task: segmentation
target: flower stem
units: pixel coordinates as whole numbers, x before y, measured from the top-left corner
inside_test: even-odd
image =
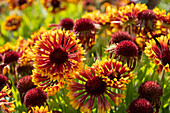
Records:
[[[161,74],[161,78],[160,83],[163,91],[164,93],[164,88],[165,76],[165,70],[163,69]],[[163,109],[164,103],[164,96],[162,96],[162,103],[161,101],[162,106],[161,104],[162,113],[164,113],[164,107]]]

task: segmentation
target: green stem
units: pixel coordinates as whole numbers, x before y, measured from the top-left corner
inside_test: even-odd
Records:
[[[63,109],[63,113],[66,113],[66,106],[65,108],[66,100],[66,96],[64,88],[62,89],[64,102]]]
[[[161,74],[161,78],[160,83],[163,91],[164,93],[164,88],[165,76],[165,70],[163,69]],[[162,113],[164,113],[164,107],[163,109],[164,103],[164,96],[162,96],[162,103],[161,101],[162,106],[161,104]]]

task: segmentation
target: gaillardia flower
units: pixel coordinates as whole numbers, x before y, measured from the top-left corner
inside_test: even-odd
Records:
[[[156,42],[154,39],[149,40],[149,42],[146,42],[146,44],[145,51],[144,51],[147,56],[155,62],[158,66],[157,72],[162,72],[163,68],[165,71],[169,71],[170,59],[170,43],[168,42],[170,39],[170,35],[168,34],[167,36],[163,36],[163,35],[159,37],[156,38]]]
[[[147,81],[143,83],[142,83],[139,88],[138,90],[139,96],[140,98],[144,98],[150,101],[155,101],[160,99],[160,98],[163,94],[162,88],[161,87],[157,82],[153,81]]]
[[[128,113],[153,113],[153,109],[151,103],[147,100],[142,98],[138,98],[138,99],[133,100],[129,106],[129,108],[127,110]]]
[[[33,79],[32,80],[36,86],[45,91],[46,91],[48,96],[53,95],[55,95],[57,91],[58,91],[62,88],[64,87],[64,81],[58,81],[53,79],[49,79],[51,78],[47,75],[49,74],[45,74],[45,75],[40,73],[40,72],[35,69],[33,71],[33,76],[32,74]],[[60,78],[64,77],[63,76],[63,74],[58,74],[55,76],[61,76]]]
[[[111,35],[111,40],[110,38],[109,46],[111,44],[118,43],[124,40],[132,40],[132,39],[129,33],[124,31],[119,31],[115,32],[115,33]]]
[[[32,5],[34,0],[7,0],[9,9],[13,9],[18,8],[16,9],[22,10],[26,8],[27,6],[31,6]]]
[[[144,34],[144,35],[148,33],[146,32],[151,32],[155,30],[155,27],[157,19],[157,15],[151,10],[144,10],[140,12],[137,17],[140,25],[139,24],[140,27],[139,32],[143,32],[141,33]],[[144,23],[144,27],[143,25]]]
[[[13,102],[15,101],[8,102],[7,97],[10,97],[11,89],[9,89],[6,85],[0,92],[0,107],[6,111],[6,112],[11,113],[11,112],[15,112],[15,106]]]
[[[74,20],[73,20],[70,18],[65,18],[61,20],[59,24],[50,24],[49,27],[56,27],[54,28],[53,29],[61,28],[67,30],[72,30],[74,25]]]
[[[45,107],[43,106],[40,107],[38,106],[34,107],[31,107],[31,110],[27,112],[29,113],[32,113],[33,112],[34,113],[53,113],[51,110],[50,112],[48,106]],[[32,112],[31,112],[31,111],[32,111]]]
[[[77,34],[77,38],[80,39],[80,43],[81,42],[83,47],[86,49],[88,49],[92,48],[95,43],[95,35],[96,31],[95,31],[96,29],[94,23],[91,19],[87,18],[80,18],[82,19],[78,19],[75,24],[73,28],[73,31]]]
[[[115,88],[123,90],[126,89],[126,84],[128,84],[131,80],[129,79],[132,79],[134,75],[130,72],[129,71],[130,69],[126,66],[128,65],[121,63],[123,62],[117,61],[116,60],[116,59],[112,59],[107,60],[104,60],[99,63],[98,61],[93,65],[95,69],[95,67],[100,67],[96,69],[98,70],[97,72],[100,77],[107,83],[107,85],[115,87]]]
[[[26,106],[28,111],[31,107],[32,107],[44,105],[44,103],[48,102],[46,101],[48,97],[45,91],[44,91],[39,88],[32,88],[34,89],[30,89],[30,90],[26,92],[24,99],[24,103]]]
[[[59,29],[55,30],[51,30],[46,32],[41,35],[41,39],[37,40],[33,49],[34,53],[35,53],[34,58],[34,66],[35,68],[43,73],[48,74],[52,80],[59,80],[60,78],[61,77],[56,75],[59,74],[63,74],[65,75],[81,67],[84,59],[84,55],[85,53],[83,49],[79,43],[79,40],[76,40],[76,35],[71,32]]]
[[[23,104],[24,98],[24,97],[27,91],[31,89],[36,87],[32,81],[32,77],[30,75],[26,75],[28,76],[25,76],[19,79],[19,81],[17,83],[17,88],[20,94],[21,101]]]
[[[18,52],[14,51],[8,51],[10,52],[6,52],[4,55],[4,63],[7,64],[14,62],[18,62],[16,61],[18,60],[20,55],[19,54]]]
[[[78,109],[80,106],[80,111],[83,112],[91,113],[94,103],[95,99],[99,100],[98,101],[98,109],[99,113],[106,113],[111,107],[111,102],[113,105],[113,102],[117,105],[122,102],[122,99],[125,98],[124,95],[113,92],[113,89],[116,88],[109,85],[104,81],[103,81],[102,77],[100,77],[96,72],[96,70],[97,69],[86,66],[82,70],[74,74],[75,78],[76,79],[72,79],[68,84],[68,85],[67,89],[69,90],[69,93],[67,95],[71,101],[70,104],[71,104],[73,108]],[[106,98],[106,96],[112,100],[112,103],[110,100],[110,104]]]
[[[128,40],[124,40],[124,41],[119,42],[116,47],[112,47],[112,45],[110,48],[106,49],[106,52],[112,51],[110,53],[110,58],[111,58],[114,51],[115,55],[114,57],[115,59],[118,58],[118,60],[123,62],[124,63],[126,62],[128,67],[129,67],[130,70],[133,70],[135,68],[136,64],[136,60],[138,53],[138,48],[136,44],[132,41]]]
[[[8,82],[9,84],[8,79],[5,75],[1,74],[0,75],[0,91],[3,87],[4,89],[4,86],[8,86]]]
[[[21,17],[16,15],[11,15],[7,17],[4,24],[4,29],[9,31],[13,31],[18,29],[20,27],[21,21]]]
[[[45,9],[46,9],[50,12],[54,14],[55,14],[66,9],[67,5],[66,7],[66,4],[63,4],[62,0],[41,0],[41,2]]]

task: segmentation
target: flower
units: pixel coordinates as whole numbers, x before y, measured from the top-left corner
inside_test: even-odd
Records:
[[[0,91],[0,107],[5,110],[5,111],[9,113],[14,112],[15,112],[15,106],[13,102],[15,101],[8,102],[8,100],[5,100],[7,99],[3,97],[10,97],[11,89],[6,86]]]
[[[151,32],[154,31],[156,26],[157,19],[157,15],[151,10],[147,9],[149,10],[144,10],[139,13],[137,17],[138,18],[140,29],[139,27],[139,32],[143,32],[141,33],[144,34],[144,35],[148,33],[147,32],[153,33]],[[144,23],[144,27],[143,25]]]
[[[13,9],[18,8],[16,9],[22,10],[26,8],[27,6],[31,6],[32,5],[34,0],[7,0],[9,9]]]
[[[104,60],[99,63],[98,61],[92,66],[96,67],[100,67],[99,68],[97,72],[100,77],[102,77],[103,81],[104,81],[108,84],[107,85],[115,87],[115,88],[123,90],[126,89],[126,84],[128,84],[131,80],[129,79],[132,79],[134,75],[130,72],[129,71],[130,69],[126,66],[128,65],[121,63],[123,62],[117,61],[115,60],[117,59],[110,59],[108,60]]]
[[[48,97],[45,91],[44,91],[39,88],[34,88],[30,89],[30,90],[26,92],[24,99],[24,103],[26,106],[28,111],[31,107],[32,107],[44,105],[44,102],[45,104]]]
[[[163,94],[162,88],[161,87],[157,82],[153,81],[145,81],[145,82],[141,84],[138,90],[139,96],[140,98],[144,98],[150,101],[155,101],[160,99],[160,98]]]
[[[64,3],[60,0],[41,0],[41,2],[45,9],[46,9],[52,13],[55,14],[66,9],[67,6],[63,4]]]
[[[6,86],[8,82],[8,79],[5,75],[1,74],[0,75],[0,91],[3,87],[4,89],[5,84]]]
[[[48,96],[55,95],[57,91],[58,91],[62,88],[64,87],[65,82],[61,80],[62,81],[53,80],[55,79],[50,79],[50,78],[48,74],[43,75],[45,74],[42,74],[38,71],[34,69],[33,72],[32,78],[33,78],[32,80],[36,86],[37,86],[41,89],[45,91],[46,91]],[[61,73],[60,75],[56,75],[59,76],[63,76]]]
[[[35,53],[33,57],[34,57],[33,62],[34,60],[34,67],[41,72],[49,75],[51,80],[57,80],[61,79],[59,75],[58,77],[57,74],[61,74],[65,75],[69,73],[71,73],[75,70],[76,70],[83,66],[82,65],[84,59],[84,55],[85,53],[82,47],[81,48],[81,44],[78,44],[79,40],[76,40],[76,35],[73,34],[73,32],[66,31],[64,30],[59,29],[52,31],[54,30],[48,31],[46,32],[41,35],[41,39],[37,40],[33,49],[34,54]]]
[[[20,26],[21,22],[21,17],[16,15],[11,15],[7,17],[6,18],[6,19],[4,23],[4,29],[9,31],[13,31],[17,30]]]
[[[24,97],[27,91],[31,89],[36,87],[32,81],[32,77],[30,75],[26,75],[28,76],[25,76],[19,79],[19,81],[17,83],[17,88],[20,94],[21,100],[22,104],[24,100]]]
[[[115,56],[114,57],[115,59],[118,58],[118,60],[122,61],[124,63],[127,59],[127,66],[131,69],[129,70],[133,70],[135,68],[136,64],[136,58],[138,54],[138,48],[136,44],[132,41],[126,40],[119,42],[116,47],[112,46],[114,47],[110,46],[110,48],[106,49],[106,52],[110,52],[110,59],[112,56],[113,52],[115,52]]]
[[[95,32],[96,34],[95,29],[96,31],[94,23],[91,19],[85,18],[81,18],[77,20],[73,28],[73,31],[77,34],[77,38],[79,39],[82,44],[82,45],[85,49],[89,49],[92,48],[95,43]]]
[[[53,27],[54,25],[55,29],[54,27],[53,30],[59,28],[61,28],[67,30],[72,30],[74,25],[74,20],[73,20],[69,18],[65,18],[61,20],[58,26],[58,24],[50,24],[49,27]]]
[[[155,40],[153,39],[149,40],[149,42],[146,42],[146,45],[144,53],[158,65],[158,67],[157,72],[159,73],[163,71],[161,70],[165,69],[166,72],[169,71],[170,59],[170,47],[168,42],[170,39],[170,35],[168,34],[167,36],[161,35],[161,36],[156,38]]]
[[[14,62],[18,62],[16,61],[18,60],[20,55],[19,54],[18,52],[14,51],[8,51],[10,52],[6,52],[4,55],[4,63],[7,64]]]
[[[128,109],[127,110],[128,113],[153,113],[153,109],[151,103],[147,100],[142,98],[138,98],[138,99],[133,100],[130,104]]]
[[[52,113],[52,111],[49,111],[49,110],[48,106],[44,107],[45,106],[38,107],[40,106],[35,106],[37,107],[32,107],[32,110],[28,111],[28,113],[32,113],[33,112],[34,113]],[[32,112],[31,112],[31,111],[32,111]]]
[[[132,39],[129,33],[124,31],[119,31],[115,32],[115,33],[111,35],[111,40],[110,38],[109,46],[111,44],[118,43],[124,40],[132,40]]]
[[[125,98],[124,95],[113,92],[113,87],[109,85],[104,81],[102,80],[102,76],[101,78],[95,71],[97,70],[94,68],[90,68],[92,67],[85,66],[82,70],[74,74],[75,78],[76,79],[73,79],[68,83],[67,88],[69,91],[69,93],[67,95],[71,101],[70,104],[71,104],[73,108],[78,109],[80,106],[80,111],[83,112],[88,112],[88,113],[92,112],[92,110],[94,103],[96,97],[98,101],[98,109],[99,113],[104,113],[110,109],[111,107],[111,106],[106,98],[107,95],[116,105],[119,105],[122,101],[122,99]]]

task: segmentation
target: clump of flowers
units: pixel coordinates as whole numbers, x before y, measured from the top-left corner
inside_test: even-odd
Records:
[[[16,15],[11,15],[7,17],[6,18],[6,19],[4,23],[4,29],[9,31],[13,31],[17,30],[20,26],[21,22],[21,17]]]
[[[17,84],[17,88],[20,94],[21,101],[23,104],[24,98],[24,97],[27,91],[31,89],[36,87],[32,81],[32,77],[30,75],[26,75],[28,76],[25,76],[19,79],[18,83]]]
[[[151,104],[155,107],[157,112],[159,112],[160,104],[160,98],[162,97],[163,93],[161,86],[156,82],[154,81],[147,81],[143,83],[142,83],[139,88],[138,90],[139,96],[139,98],[144,98],[151,102]]]

